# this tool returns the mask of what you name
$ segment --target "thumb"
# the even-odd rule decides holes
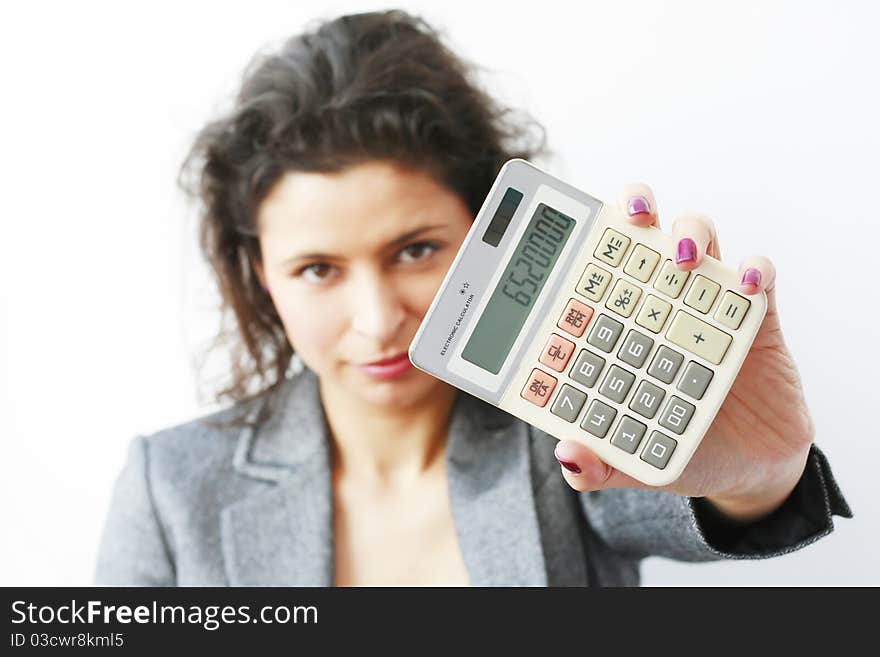
[[[650,487],[605,463],[589,449],[580,443],[569,440],[562,440],[557,445],[554,453],[560,464],[563,476],[568,484],[574,489],[580,491],[591,491],[614,488],[648,488]]]

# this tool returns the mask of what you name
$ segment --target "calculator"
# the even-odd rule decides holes
[[[767,303],[764,291],[747,297],[739,293],[739,274],[709,255],[692,272],[679,271],[674,264],[675,240],[655,227],[633,226],[621,211],[548,174],[525,160],[513,159],[502,168],[409,347],[409,359],[418,368],[513,415],[556,438],[577,441],[593,451],[601,460],[647,485],[664,486],[679,477],[717,413],[762,323]]]

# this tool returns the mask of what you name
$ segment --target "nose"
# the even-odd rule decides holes
[[[352,328],[354,332],[374,343],[375,348],[381,350],[393,345],[395,340],[399,340],[406,316],[405,306],[401,295],[388,280],[378,274],[361,274],[357,284],[353,286],[353,297],[348,300],[352,310]],[[402,348],[407,345],[396,345]]]

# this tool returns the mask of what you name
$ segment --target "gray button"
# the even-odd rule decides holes
[[[652,339],[634,330],[631,330],[617,356],[623,361],[636,368],[640,368],[644,363],[654,343]]]
[[[580,425],[585,430],[597,437],[602,438],[606,435],[616,415],[616,410],[610,406],[598,400],[593,400],[588,408],[587,412]]]
[[[652,376],[668,384],[673,381],[684,359],[682,355],[666,346],[660,346],[647,371]]]
[[[702,398],[713,376],[713,371],[691,360],[687,366],[681,379],[677,387],[681,391],[698,400]]]
[[[659,409],[662,401],[665,395],[665,391],[660,387],[645,380],[643,380],[637,389],[628,407],[649,419],[654,417]]]
[[[692,417],[695,410],[695,406],[684,400],[676,396],[672,396],[663,411],[658,421],[660,425],[679,435],[683,433]]]
[[[618,403],[622,403],[630,389],[636,377],[617,365],[612,365],[599,388],[599,393]]]
[[[622,420],[618,425],[611,439],[611,444],[630,454],[636,453],[635,452],[646,431],[645,425],[627,416],[623,416]]]
[[[569,422],[574,422],[577,417],[587,398],[586,394],[570,385],[564,383],[551,409],[552,413],[564,419]]]
[[[660,469],[664,469],[677,445],[677,441],[657,431],[653,431],[645,447],[640,456],[642,460]]]
[[[623,324],[605,315],[600,315],[593,327],[588,338],[589,343],[607,353],[611,353],[623,330]]]
[[[593,387],[605,363],[603,358],[584,349],[580,353],[569,374],[572,379],[588,388]]]

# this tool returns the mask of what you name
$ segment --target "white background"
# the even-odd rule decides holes
[[[679,211],[700,210],[715,218],[725,261],[734,266],[749,253],[767,254],[777,263],[780,312],[788,343],[798,362],[822,446],[855,513],[854,520],[837,519],[835,533],[798,553],[764,562],[681,564],[654,558],[644,564],[644,584],[880,584],[877,468],[880,463],[877,278],[878,208],[878,11],[871,2],[471,2],[402,2],[444,30],[453,49],[488,69],[483,79],[495,95],[530,112],[545,125],[557,158],[543,162],[550,170],[597,197],[612,201],[623,183],[642,179],[655,188],[665,229]],[[195,215],[174,185],[178,166],[196,129],[228,103],[244,65],[258,48],[302,29],[308,20],[385,7],[371,2],[297,2],[4,3],[0,20],[0,183],[2,191],[0,262],[0,585],[83,585],[91,582],[97,545],[112,488],[129,439],[209,411],[198,399],[193,361],[216,326],[215,297],[196,248]]]

